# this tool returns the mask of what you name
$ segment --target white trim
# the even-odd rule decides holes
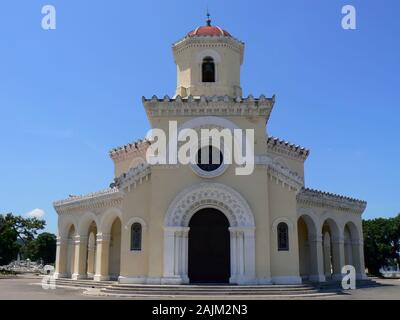
[[[147,225],[144,219],[143,219],[139,217],[134,217],[130,218],[124,227],[126,230],[131,228],[132,224],[135,223],[140,223],[142,227],[142,231],[146,231],[147,229]]]
[[[188,243],[188,239],[187,235],[189,231],[188,225],[193,214],[204,208],[215,208],[222,212],[226,216],[229,221],[230,227],[229,226],[231,247],[230,257],[231,265],[231,274],[229,282],[233,284],[253,284],[257,282],[255,275],[255,232],[254,217],[252,212],[245,199],[236,191],[225,185],[217,183],[198,183],[184,190],[173,200],[168,209],[165,217],[164,226],[164,275],[163,279],[164,283],[173,283],[177,284],[190,282],[187,274],[188,266],[187,251]]]
[[[231,227],[255,227],[254,216],[247,202],[240,193],[228,186],[220,183],[202,182],[193,185],[180,192],[171,203],[166,213],[164,221],[164,226],[171,227],[188,226],[191,216],[200,209],[208,207],[213,207],[223,212],[227,217]]]
[[[215,64],[217,64],[221,63],[221,59],[222,61],[220,54],[215,50],[210,49],[206,49],[201,51],[196,54],[196,63],[201,65],[205,57],[209,57],[213,58]]]
[[[275,219],[272,224],[272,229],[273,233],[277,234],[277,225],[278,227],[279,223],[283,223],[282,222],[287,224],[290,232],[293,232],[294,228],[294,226],[292,222],[289,218],[285,217],[280,217]]]

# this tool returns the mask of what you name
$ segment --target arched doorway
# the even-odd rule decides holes
[[[188,260],[188,275],[191,283],[229,283],[230,273],[230,242],[229,221],[223,213],[216,209],[211,208],[207,208],[201,210],[194,214],[190,220],[189,225]]]

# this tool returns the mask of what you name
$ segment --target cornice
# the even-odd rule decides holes
[[[134,188],[138,185],[136,184],[141,184],[144,180],[148,181],[151,175],[151,167],[149,164],[143,163],[135,167],[129,168],[128,172],[124,173],[120,176],[114,179],[114,183],[110,186],[120,189],[128,188],[128,191],[130,191],[132,185]]]
[[[301,146],[293,144],[287,141],[281,140],[277,138],[270,136],[271,137],[267,137],[267,148],[269,151],[284,155],[292,158],[301,160],[304,162],[307,158],[309,156],[310,150],[307,149]]]
[[[258,98],[254,98],[251,94],[246,98],[239,97],[219,96],[208,97],[204,96],[192,96],[184,97],[178,96],[173,99],[166,95],[162,100],[155,96],[150,99],[142,98],[144,107],[149,118],[156,117],[185,116],[209,116],[213,115],[224,116],[263,116],[268,121],[269,117],[275,102],[275,95],[271,98],[266,98],[263,94]]]
[[[256,165],[261,165],[266,167],[268,171],[268,175],[272,178],[275,178],[277,182],[290,187],[292,189],[298,192],[303,188],[304,184],[304,178],[301,176],[278,163],[274,162],[268,155],[257,155],[255,158]]]
[[[326,207],[336,209],[342,211],[347,211],[352,212],[358,214],[362,214],[366,208],[367,202],[349,197],[339,195],[335,194],[307,188],[303,188],[297,195],[297,202],[305,205],[321,207],[325,208]]]
[[[179,54],[183,51],[189,48],[210,47],[228,47],[234,50],[243,55],[245,43],[233,37],[217,36],[197,36],[195,37],[185,37],[172,44],[172,49],[175,54]]]
[[[119,147],[114,148],[109,151],[109,155],[111,159],[115,161],[119,161],[123,160],[132,155],[136,155],[141,154],[146,151],[149,145],[150,145],[150,141],[146,140],[138,139],[140,140],[137,140]]]
[[[67,213],[65,212],[93,209],[109,207],[118,205],[121,203],[124,196],[124,193],[117,188],[110,188],[105,190],[84,195],[74,196],[70,196],[70,198],[54,202],[53,205],[58,214]]]

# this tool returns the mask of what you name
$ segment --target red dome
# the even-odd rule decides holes
[[[192,31],[187,34],[189,37],[204,36],[221,36],[232,37],[230,33],[225,30],[224,30],[217,26],[213,26],[205,25],[207,26],[202,26]]]

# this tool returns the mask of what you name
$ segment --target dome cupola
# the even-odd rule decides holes
[[[177,85],[176,94],[185,97],[190,95],[195,96],[226,96],[237,97],[242,95],[242,90],[240,86],[240,68],[243,61],[244,43],[236,39],[227,31],[220,27],[211,24],[210,14],[207,14],[206,25],[198,27],[190,32],[182,39],[173,45],[174,60],[177,66]]]

